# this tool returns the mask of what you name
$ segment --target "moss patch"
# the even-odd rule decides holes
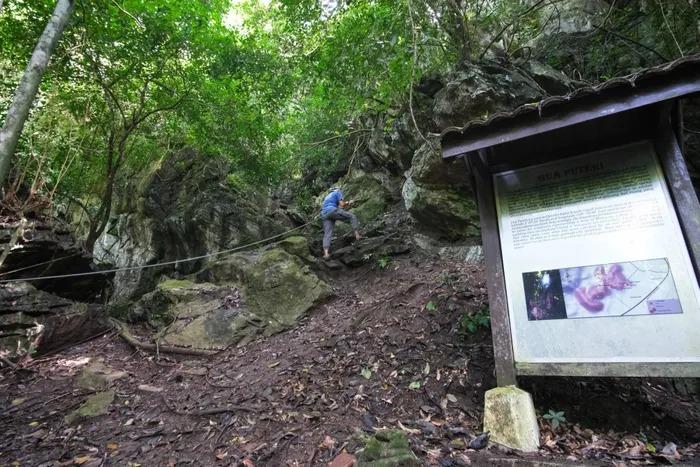
[[[396,430],[380,431],[374,437],[370,438],[366,441],[364,449],[358,459],[358,467],[419,467],[420,463],[410,447],[408,440],[403,432]]]
[[[75,425],[87,419],[96,417],[107,413],[109,405],[113,402],[116,393],[112,390],[108,391],[100,392],[88,397],[86,401],[79,407],[65,417],[65,422],[70,425]]]

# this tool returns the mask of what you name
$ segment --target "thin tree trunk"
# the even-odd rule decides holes
[[[0,189],[4,186],[10,167],[11,160],[14,154],[19,138],[51,56],[74,9],[75,0],[58,0],[54,11],[36,46],[22,78],[16,90],[12,104],[8,111],[4,124],[0,132]]]

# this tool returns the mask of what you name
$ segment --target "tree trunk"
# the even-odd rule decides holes
[[[16,90],[12,104],[9,109],[3,126],[0,132],[0,189],[4,186],[10,167],[11,160],[14,154],[19,138],[37,92],[43,75],[53,52],[74,8],[75,0],[58,0],[54,11],[34,50],[21,81]]]

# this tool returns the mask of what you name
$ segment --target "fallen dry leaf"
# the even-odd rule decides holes
[[[397,422],[400,429],[410,434],[412,434],[416,435],[421,433],[421,430],[417,429],[412,429],[405,426],[399,421],[400,422]]]
[[[336,444],[336,440],[330,436],[326,435],[319,448],[331,450]]]
[[[75,457],[73,461],[74,465],[81,465],[86,463],[97,459],[90,456],[85,455],[83,456],[79,456]]]

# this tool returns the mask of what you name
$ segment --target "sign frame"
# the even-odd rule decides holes
[[[682,116],[679,98],[700,91],[700,66],[692,71],[690,81],[669,79],[654,83],[648,93],[635,88],[631,95],[596,96],[597,101],[564,109],[547,118],[518,120],[517,116],[495,129],[486,124],[471,132],[463,130],[460,134],[443,135],[443,158],[464,156],[471,176],[479,210],[489,301],[496,373],[498,386],[517,385],[517,376],[634,377],[700,377],[700,362],[561,362],[533,363],[517,362],[514,357],[513,340],[507,297],[493,178],[494,173],[504,172],[644,140],[651,140],[670,194],[697,281],[700,277],[700,207],[679,142],[682,138]],[[634,101],[634,105],[619,105],[619,101],[628,102]]]

